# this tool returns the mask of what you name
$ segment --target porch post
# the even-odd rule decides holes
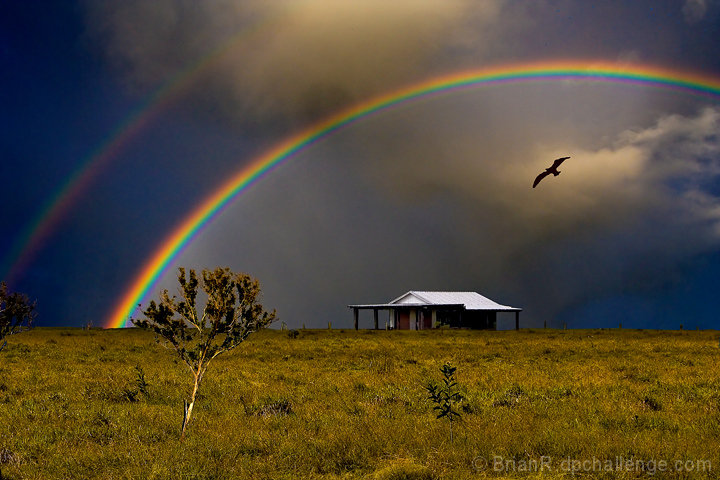
[[[374,329],[377,330],[378,330],[378,309],[376,308],[373,309],[374,325]]]
[[[515,329],[518,330],[519,330],[519,311],[516,311],[515,314]]]
[[[353,308],[354,322],[354,329],[357,330],[358,330],[359,309],[357,308]]]

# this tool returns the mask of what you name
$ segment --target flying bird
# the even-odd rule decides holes
[[[556,169],[564,162],[564,161],[571,157],[563,157],[556,159],[550,167],[545,169],[545,171],[539,174],[535,179],[533,185],[533,189],[537,186],[542,179],[551,174],[558,176],[561,172]]]

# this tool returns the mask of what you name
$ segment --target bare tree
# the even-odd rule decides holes
[[[185,402],[181,439],[185,437],[185,432],[191,417],[198,389],[210,363],[215,357],[236,347],[252,333],[266,327],[275,320],[275,311],[267,312],[258,301],[260,294],[259,282],[244,273],[232,273],[229,268],[218,268],[214,270],[202,270],[202,282],[198,281],[195,271],[190,268],[188,276],[184,268],[179,269],[178,280],[180,284],[180,300],[170,297],[167,290],[161,291],[159,304],[152,300],[144,313],[145,319],[132,319],[133,324],[141,328],[151,330],[165,341],[166,346],[173,348],[192,373],[194,384],[189,402]],[[198,286],[205,292],[207,299],[201,315],[197,311]]]
[[[4,342],[0,346],[0,351],[4,348],[8,341],[3,341],[6,337],[30,328],[35,317],[35,302],[31,303],[26,295],[15,292],[10,293],[5,282],[0,282],[0,342]]]

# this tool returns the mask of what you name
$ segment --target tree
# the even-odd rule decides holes
[[[194,384],[190,399],[185,405],[181,436],[182,440],[190,420],[199,386],[211,361],[219,355],[236,347],[252,333],[266,327],[275,320],[275,311],[268,313],[258,301],[260,294],[259,282],[244,273],[234,273],[228,268],[217,268],[211,271],[204,269],[202,273],[202,282],[198,281],[195,270],[190,269],[187,276],[184,268],[179,268],[180,300],[170,297],[167,290],[161,291],[159,304],[152,300],[144,313],[145,319],[132,319],[133,324],[141,328],[154,331],[158,337],[163,339],[166,345],[173,348],[192,373]],[[201,316],[197,316],[197,297],[199,285],[207,297]]]
[[[10,293],[5,282],[0,282],[0,342],[4,342],[0,346],[0,351],[7,345],[6,337],[30,328],[35,317],[35,302],[31,303],[26,295],[16,292]]]

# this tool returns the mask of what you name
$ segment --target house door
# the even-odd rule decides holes
[[[419,329],[432,329],[432,311],[423,309],[420,313]]]
[[[397,313],[398,325],[398,329],[403,330],[410,330],[410,314],[409,310],[398,310]]]

